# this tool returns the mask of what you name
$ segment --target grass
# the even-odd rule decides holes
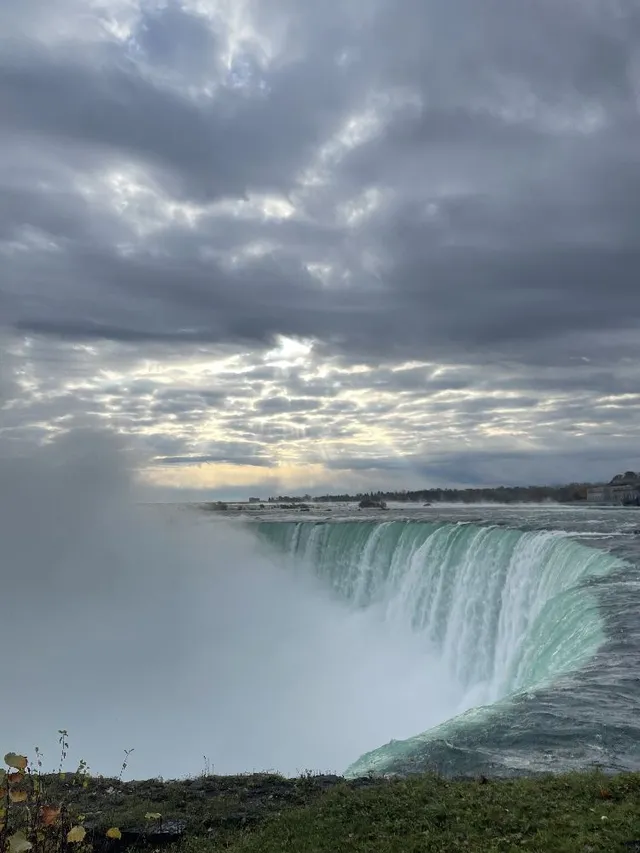
[[[129,831],[144,826],[146,813],[160,813],[164,822],[185,821],[185,839],[173,849],[187,853],[367,853],[459,853],[507,853],[514,850],[535,853],[633,853],[640,850],[640,774],[611,777],[595,774],[574,774],[556,777],[487,781],[451,781],[430,775],[401,780],[366,779],[347,781],[336,777],[314,776],[288,779],[275,775],[212,777],[173,782],[148,781],[123,783],[113,780],[93,780],[73,793],[77,809],[83,813],[86,824],[104,829],[113,825]]]
[[[640,775],[628,775],[611,778],[595,775],[576,774],[553,778],[492,781],[484,784],[471,781],[448,781],[435,777],[422,777],[373,784],[365,789],[341,785],[305,808],[288,811],[277,819],[268,821],[261,829],[238,840],[230,849],[234,853],[333,853],[338,850],[347,853],[453,853],[458,850],[479,853],[506,853],[512,851],[535,851],[539,853],[614,853],[618,851],[640,851]]]
[[[85,764],[75,773],[44,774],[26,767],[20,773],[6,776],[4,825],[0,831],[0,853],[79,853],[87,851],[120,853],[136,845],[154,853],[161,847],[169,853],[384,853],[509,853],[517,850],[544,853],[640,853],[640,773],[611,776],[595,773],[503,780],[450,780],[432,774],[401,779],[366,778],[355,780],[310,774],[294,779],[268,774],[220,777],[209,775],[178,781],[151,780],[130,782],[91,776]],[[13,795],[18,789],[30,792],[26,800]],[[13,754],[13,768],[23,759]]]

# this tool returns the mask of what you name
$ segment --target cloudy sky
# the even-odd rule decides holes
[[[184,494],[241,495],[258,492],[562,481],[606,477],[640,462],[640,5],[636,0],[288,0],[3,0],[0,4],[0,421],[2,454],[17,456],[62,431],[98,423],[125,435],[146,455],[146,479],[166,489],[181,487]]]

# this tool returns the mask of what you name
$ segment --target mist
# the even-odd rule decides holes
[[[45,770],[57,767],[57,730],[68,729],[71,745],[68,770],[82,757],[95,773],[118,774],[124,750],[134,749],[124,778],[175,777],[200,773],[209,765],[216,774],[271,769],[290,774],[308,770],[341,772],[364,751],[423,730],[452,714],[461,696],[420,638],[373,610],[354,612],[304,571],[292,571],[283,558],[266,552],[249,531],[190,508],[141,505],[150,496],[137,475],[142,462],[115,435],[95,430],[73,431],[21,458],[0,453],[0,535],[2,543],[2,597],[0,679],[5,697],[2,726],[4,748],[32,754],[36,744],[45,752]]]

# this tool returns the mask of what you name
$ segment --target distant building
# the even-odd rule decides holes
[[[260,503],[262,502],[260,498],[256,497],[250,497],[249,499],[249,503]]]
[[[595,504],[640,506],[640,474],[632,471],[628,471],[623,474],[616,475],[608,484],[591,487],[587,490],[587,502]]]

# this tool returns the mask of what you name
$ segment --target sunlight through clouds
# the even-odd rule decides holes
[[[56,434],[96,422],[128,437],[147,456],[153,481],[214,494],[274,483],[283,489],[364,486],[483,482],[494,463],[516,483],[533,472],[540,480],[606,476],[612,467],[628,468],[637,448],[640,183],[636,21],[605,0],[521,7],[499,0],[488,10],[469,0],[298,3],[291,0],[32,0],[0,3],[0,96],[7,119],[0,128],[0,236],[0,333],[12,366],[4,367],[1,433],[20,453]]]

